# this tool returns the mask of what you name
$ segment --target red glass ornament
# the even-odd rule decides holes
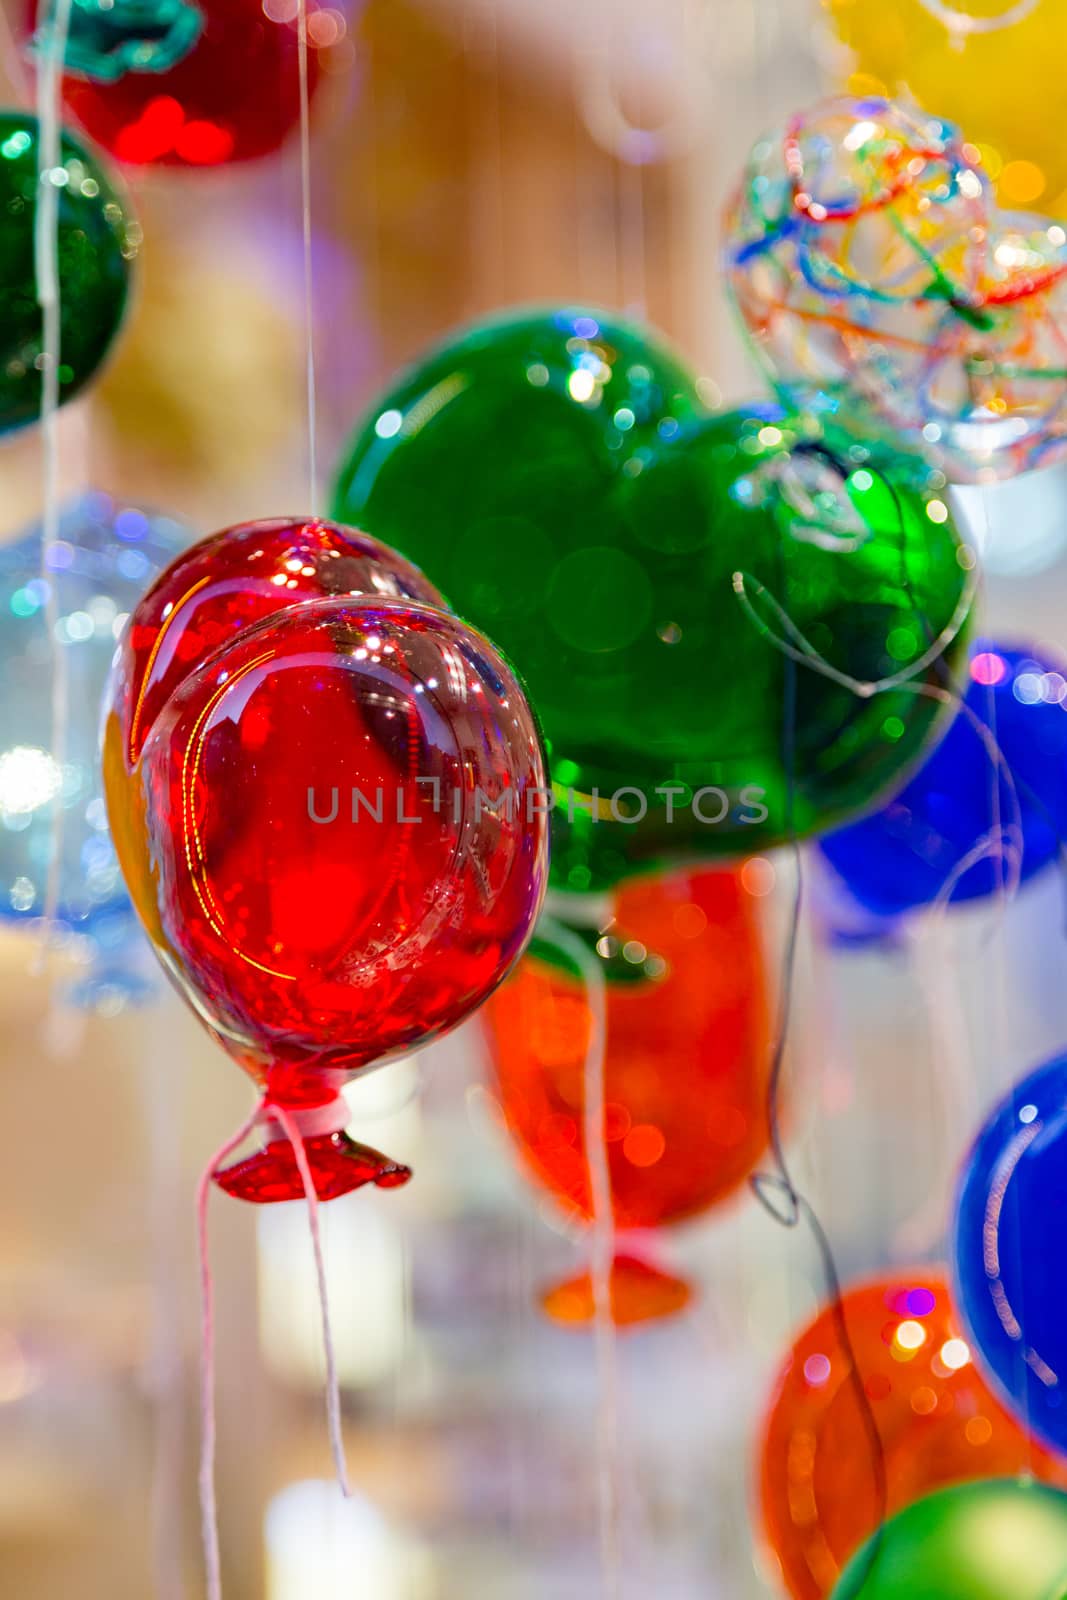
[[[129,72],[113,82],[99,83],[67,74],[62,92],[67,109],[93,139],[121,161],[132,164],[203,167],[258,158],[276,151],[300,122],[298,35],[295,8],[275,8],[285,19],[275,20],[262,0],[196,0],[204,16],[204,30],[188,54],[164,72]],[[309,28],[308,91],[313,96],[321,77],[313,26]],[[29,9],[31,28],[39,8],[31,0]],[[312,16],[317,8],[311,0],[307,8]]]
[[[886,1481],[886,1517],[939,1489],[968,1480],[1009,1477],[1025,1471],[1061,1486],[1067,1485],[1067,1466],[1027,1439],[1025,1431],[1001,1406],[974,1365],[942,1271],[926,1268],[911,1274],[898,1269],[844,1293],[842,1308],[856,1363],[881,1441]],[[872,1443],[833,1307],[825,1308],[798,1338],[780,1375],[764,1430],[759,1473],[763,1528],[786,1589],[795,1600],[820,1600],[831,1592],[850,1556],[878,1526],[882,1510]]]
[[[420,1045],[464,1019],[498,984],[529,938],[543,892],[547,858],[543,760],[535,724],[514,675],[487,641],[450,614],[394,592],[427,587],[414,569],[365,537],[326,523],[244,524],[185,553],[155,584],[132,616],[117,660],[105,730],[105,784],[112,832],[131,896],[170,976],[215,1037],[263,1089],[265,1103],[299,1113],[318,1194],[324,1199],[370,1181],[391,1187],[407,1170],[346,1138],[340,1085],[368,1065]],[[284,1133],[270,1120],[265,1149],[218,1176],[228,1191],[256,1201],[296,1198],[303,1189]],[[381,593],[329,594],[330,586]]]
[[[599,950],[637,966],[646,976],[608,983],[605,1082],[607,1149],[615,1226],[619,1230],[650,1229],[695,1216],[743,1185],[766,1146],[770,1028],[764,964],[754,902],[740,873],[717,870],[633,882],[617,892],[614,921],[603,931]],[[494,1083],[505,1125],[526,1171],[570,1212],[591,1219],[590,1186],[584,1138],[584,1067],[591,1017],[581,984],[567,973],[529,955],[486,1010]],[[639,1258],[628,1245],[616,1255],[612,1285],[613,1319],[622,1324],[679,1311],[690,1297],[688,1286]],[[542,1303],[549,1314],[561,1322],[587,1322],[593,1314],[593,1292],[588,1273],[547,1292]]]

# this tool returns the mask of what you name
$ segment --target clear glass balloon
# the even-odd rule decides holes
[[[862,431],[932,453],[948,476],[958,482],[987,482],[1049,464],[1067,452],[1063,415],[1067,389],[1063,331],[1067,324],[1067,232],[1040,215],[999,211],[967,126],[961,130],[933,115],[879,98],[827,101],[797,116],[755,146],[725,218],[727,277],[744,325],[785,405],[816,414],[828,430]]]

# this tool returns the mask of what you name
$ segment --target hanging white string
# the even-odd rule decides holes
[[[1004,858],[998,854],[993,863],[995,880],[994,920],[988,955],[993,969],[989,991],[991,1011],[990,1030],[994,1063],[1000,1067],[1012,1060],[1007,982],[1008,969],[1007,914],[1021,878],[1024,842],[1020,818],[1013,869],[1011,882],[1004,877]],[[1021,1340],[1016,1351],[1018,1374],[1015,1391],[1020,1394],[1029,1472],[1033,1476],[1035,1440],[1032,1417],[1032,1393]],[[1017,1204],[1014,1209],[1013,1243],[1017,1267],[1018,1287],[1014,1299],[1020,1323],[1025,1326],[1026,1275],[1024,1268],[1024,1231],[1023,1208]],[[993,774],[990,787],[991,835],[1001,828],[1001,786],[998,774]],[[997,722],[997,704],[993,684],[986,687],[986,709],[991,733],[995,737]],[[1013,1069],[1011,1095],[1017,1120],[1020,1110],[1018,1080]]]
[[[643,320],[648,316],[647,241],[645,210],[645,158],[631,143],[629,149],[625,144],[616,152],[616,167],[620,189],[620,225],[622,236],[621,267],[624,280],[623,295],[625,310]],[[644,9],[636,7],[631,0],[623,25],[615,39],[622,42],[622,66],[616,55],[614,94],[618,102],[623,92],[621,71],[633,72],[633,59],[640,29],[644,22]]]
[[[57,574],[52,563],[59,532],[59,449],[58,420],[61,349],[61,312],[58,252],[60,189],[66,175],[61,163],[60,90],[73,0],[56,0],[50,24],[44,31],[37,78],[38,178],[34,219],[34,259],[37,300],[42,313],[41,376],[41,422],[43,477],[41,573],[45,596],[45,617],[52,668],[51,693],[51,752],[59,780],[52,804],[50,850],[43,908],[43,939],[38,962],[53,929],[58,908],[63,837],[63,777],[67,742],[68,660],[58,632],[60,617]]]
[[[153,1451],[149,1500],[154,1600],[185,1600],[181,1520],[175,1509],[181,1504],[184,1420],[181,1254],[179,1232],[183,1228],[181,1198],[183,1188],[179,1157],[181,1100],[176,1086],[184,1080],[166,1044],[168,1033],[164,1030],[164,1046],[141,1074],[150,1151],[148,1208],[150,1221],[152,1334],[146,1374],[154,1412]]]
[[[594,1314],[594,1333],[598,1374],[598,1509],[603,1586],[606,1600],[616,1600],[620,1592],[618,1402],[617,1343],[612,1301],[615,1230],[607,1147],[605,1063],[607,1039],[607,1006],[606,985],[600,961],[579,936],[555,918],[541,916],[538,929],[573,964],[582,979],[589,1016],[589,1032],[583,1074],[583,1133],[590,1186],[592,1225],[591,1277]]]
[[[336,1475],[343,1496],[351,1496],[343,1439],[339,1385],[329,1309],[328,1290],[319,1221],[319,1202],[300,1129],[299,1118],[278,1104],[271,1104],[270,1114],[278,1122],[290,1144],[303,1186],[313,1250],[321,1312],[322,1332],[326,1366],[326,1401],[329,1433]]]
[[[734,593],[754,628],[784,656],[837,684],[864,700],[892,690],[930,698],[953,707],[972,724],[983,744],[998,782],[1003,774],[1013,808],[1013,820],[1009,830],[1002,829],[997,812],[988,838],[973,849],[941,891],[942,903],[948,899],[957,877],[996,846],[999,860],[1004,861],[1003,839],[1021,839],[1018,799],[1010,771],[992,732],[955,689],[922,680],[921,675],[941,660],[941,653],[958,632],[972,597],[973,585],[968,585],[950,622],[919,658],[897,673],[875,680],[858,679],[834,667],[813,646],[773,594],[765,586],[739,570],[732,577]],[[794,1226],[802,1213],[808,1217],[823,1263],[839,1335],[847,1356],[872,1448],[872,1466],[880,1511],[878,1536],[868,1545],[869,1554],[862,1580],[864,1586],[882,1550],[881,1533],[888,1504],[884,1451],[873,1412],[863,1387],[844,1312],[838,1275],[829,1239],[812,1209],[795,1188],[787,1168],[772,1115],[772,1145],[780,1172],[775,1176],[758,1174],[751,1182],[762,1203],[787,1226]],[[776,1055],[784,1046],[788,1030],[788,1005],[795,968],[795,950],[800,908],[800,876],[785,963],[786,980]],[[777,634],[755,608],[748,592],[749,588],[776,618],[783,632]],[[1012,867],[1011,893],[1018,887],[1021,851],[1017,848],[1006,856]],[[794,838],[793,847],[799,872],[799,851]]]
[[[310,106],[308,62],[308,0],[298,0],[298,44],[304,307],[309,507],[312,518],[319,515],[316,376],[314,342],[314,286],[311,181]],[[282,1108],[274,1105],[272,1111],[290,1143],[302,1181],[308,1213],[320,1299],[326,1367],[327,1409],[331,1447],[339,1486],[346,1497],[350,1496],[343,1442],[335,1349],[332,1337],[317,1195],[297,1121]]]
[[[314,344],[314,304],[310,129],[310,106],[308,64],[308,23],[307,0],[299,0],[298,23],[298,48],[300,115],[300,154],[302,209],[304,314],[306,365],[307,438],[309,487],[309,510],[312,517],[318,516],[319,506],[317,447],[317,407]]]
[[[928,697],[951,707],[976,733],[988,758],[992,788],[990,829],[956,864],[939,889],[930,911],[936,919],[942,919],[957,883],[976,864],[991,857],[994,866],[998,919],[1002,929],[1004,913],[1016,896],[1021,881],[1023,838],[1020,800],[1013,775],[996,738],[992,697],[987,724],[956,690],[918,680],[957,631],[964,607],[972,598],[969,589],[949,625],[917,660],[895,674],[873,681],[857,679],[834,668],[813,647],[774,596],[764,586],[739,571],[732,576],[735,593],[753,624],[781,653],[865,699],[892,690]],[[748,586],[779,620],[783,631],[779,636],[758,614],[748,594]],[[998,967],[999,989],[1003,986],[1004,962]],[[1003,818],[1002,793],[1007,803],[1007,820]],[[921,1226],[921,1214],[912,1221]]]
[[[989,761],[990,780],[993,787],[990,828],[955,864],[943,881],[927,913],[911,935],[913,949],[921,938],[923,947],[915,969],[930,1025],[929,1030],[938,1070],[932,1077],[940,1097],[944,1138],[951,1139],[975,1124],[979,1101],[958,984],[952,985],[945,977],[945,943],[948,927],[948,914],[955,888],[970,870],[988,858],[994,866],[996,899],[1003,910],[1012,901],[1021,881],[1023,846],[1020,803],[1013,775],[997,739],[991,698],[987,723],[962,700],[956,713],[968,721],[982,742]],[[894,1246],[902,1256],[917,1257],[930,1249],[943,1234],[946,1196],[943,1184],[938,1184],[898,1229]],[[1000,798],[1002,784],[1008,801],[1009,821],[1002,821]],[[956,1148],[951,1153],[953,1175],[961,1153]],[[929,941],[935,941],[935,952],[931,955]]]
[[[201,1447],[199,1473],[199,1492],[202,1542],[205,1563],[207,1600],[222,1600],[222,1594],[215,1473],[216,1433],[214,1289],[208,1238],[208,1204],[213,1176],[229,1155],[247,1139],[260,1120],[262,1101],[258,1102],[242,1126],[214,1154],[202,1173],[198,1186],[197,1203],[198,1243],[201,1292],[200,1367],[200,1403]]]

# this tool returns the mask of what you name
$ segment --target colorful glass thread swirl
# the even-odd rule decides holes
[[[920,442],[952,480],[985,482],[1049,463],[1067,452],[1067,229],[1033,214],[999,212],[975,146],[938,117],[873,98],[832,101],[794,117],[781,134],[756,145],[727,214],[727,269],[732,292],[748,334],[770,370],[773,383],[791,407],[815,413],[830,430],[838,420],[893,440]]]

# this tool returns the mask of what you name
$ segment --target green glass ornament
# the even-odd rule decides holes
[[[127,300],[131,262],[137,254],[141,234],[126,197],[83,145],[65,133],[61,142],[61,164],[51,177],[59,190],[57,262],[60,298],[59,396],[61,403],[75,395],[100,367],[121,322]],[[35,271],[34,222],[38,180],[38,119],[21,111],[0,112],[0,434],[36,421],[41,403],[42,314],[38,303]]]
[[[496,640],[523,676],[546,733],[554,789],[553,882],[573,891],[608,888],[628,874],[685,858],[736,856],[831,827],[871,806],[910,770],[947,711],[903,682],[887,693],[852,692],[833,673],[868,683],[919,668],[918,679],[933,688],[961,658],[975,564],[921,462],[859,445],[834,455],[802,425],[765,406],[716,416],[705,409],[696,381],[655,335],[600,313],[570,310],[507,317],[477,325],[400,378],[359,429],[336,486],[334,515],[371,531],[421,565],[457,610]],[[831,674],[792,661],[788,649],[822,658]]]
[[[1067,1595],[1067,1494],[1030,1480],[994,1480],[954,1486],[919,1500],[890,1520],[852,1559],[833,1591],[832,1600],[1064,1600]]]

